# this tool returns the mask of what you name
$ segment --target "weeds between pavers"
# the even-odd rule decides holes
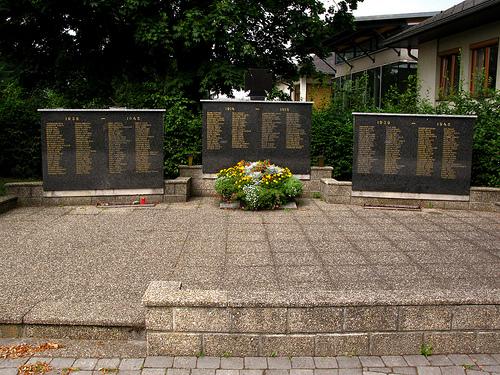
[[[80,368],[76,367],[75,368],[71,367],[67,367],[69,368],[63,368],[61,372],[61,375],[68,375],[72,373],[72,372],[76,372],[80,371]]]
[[[433,348],[431,344],[425,343],[424,342],[421,346],[420,350],[420,354],[426,357],[431,356],[433,352]]]

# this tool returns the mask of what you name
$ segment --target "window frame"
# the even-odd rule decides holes
[[[475,78],[474,78],[477,59],[477,51],[481,49],[485,49],[485,58],[484,56],[485,64],[484,69],[485,75],[485,79],[483,85],[483,89],[488,89],[488,83],[490,78],[489,63],[491,51],[491,47],[497,46],[497,75],[498,73],[498,56],[499,38],[494,38],[487,40],[471,44],[469,47],[471,56],[470,81],[470,91],[473,95],[475,93],[475,89],[474,84]],[[496,76],[494,78],[496,81]],[[493,84],[495,85],[495,81]]]
[[[458,48],[449,49],[438,53],[439,61],[439,72],[438,93],[439,100],[443,100],[447,99],[455,88],[455,86],[458,86],[460,81],[460,61],[462,53],[461,48],[457,47]],[[451,63],[451,78],[448,85],[451,90],[449,92],[445,92],[445,82],[447,78],[444,71],[445,66],[444,65],[446,58],[452,56]],[[458,67],[457,75],[455,75],[455,72],[457,65]]]

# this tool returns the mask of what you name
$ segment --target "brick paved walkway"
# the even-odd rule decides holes
[[[394,356],[350,356],[328,357],[219,357],[156,357],[134,358],[95,358],[35,357],[9,360],[0,358],[0,375],[16,375],[19,366],[40,362],[47,362],[53,369],[51,374],[71,373],[77,375],[84,375],[118,373],[122,375],[363,375],[390,374],[413,375],[467,375],[500,374],[500,354],[478,354],[472,355],[450,354],[425,357],[420,355]]]

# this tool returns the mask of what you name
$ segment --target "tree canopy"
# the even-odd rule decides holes
[[[20,83],[25,89],[50,88],[76,103],[86,103],[91,99],[110,104],[120,104],[120,94],[137,85],[149,84],[156,90],[176,93],[194,101],[207,96],[209,92],[226,93],[243,85],[243,72],[250,67],[268,67],[280,78],[290,79],[298,75],[300,69],[309,68],[311,53],[323,56],[328,53],[323,43],[328,36],[351,25],[350,9],[355,9],[358,0],[334,1],[328,10],[321,0],[67,0],[0,0],[0,64],[3,72],[12,71],[17,75]]]

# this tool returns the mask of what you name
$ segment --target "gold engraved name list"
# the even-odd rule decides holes
[[[447,128],[443,128],[443,143],[441,173],[441,178],[446,179],[456,179],[456,167],[463,167],[462,165],[457,163],[457,156],[459,132],[453,128],[445,127]]]
[[[89,175],[93,168],[93,161],[92,154],[96,154],[96,150],[93,147],[92,128],[90,123],[86,122],[75,122],[74,128],[75,130],[76,167],[76,175]]]
[[[401,134],[401,130],[394,126],[387,126],[386,129],[385,152],[384,169],[384,174],[391,175],[397,174],[402,167],[399,163],[401,156],[401,150],[402,146],[405,142]]]
[[[50,123],[50,122],[46,124],[46,130],[45,137],[46,135],[47,153],[47,171],[48,175],[66,175],[66,169],[62,165],[62,156],[64,148],[70,147],[65,141],[62,132],[64,125],[63,123]]]
[[[436,144],[436,139],[435,128],[423,127],[419,127],[418,130],[417,156],[416,167],[416,176],[432,176],[434,169],[435,156]]]
[[[300,117],[299,113],[288,112],[286,115],[286,149],[295,149],[299,150],[304,148],[304,138],[305,132],[300,123]]]
[[[108,168],[110,174],[120,174],[126,171],[127,163],[127,159],[125,149],[126,145],[130,142],[126,137],[124,133],[125,129],[131,128],[130,126],[126,126],[120,122],[107,122],[108,132],[108,141],[109,145],[108,150]]]
[[[222,127],[224,124],[224,118],[221,112],[207,112],[207,140],[206,138],[207,146],[207,150],[221,150],[221,141]]]
[[[135,150],[136,172],[141,173],[146,173],[157,172],[151,169],[151,156],[155,156],[159,153],[155,151],[151,151],[151,140],[154,138],[151,134],[151,124],[147,122],[134,122],[135,130]]]
[[[262,113],[262,118],[261,141],[261,147],[264,149],[276,149],[276,141],[279,137],[279,132],[276,131],[277,126],[281,121],[281,113]]]
[[[232,126],[232,149],[248,149],[249,145],[245,138],[246,133],[250,133],[250,130],[247,129],[247,123],[248,113],[242,112],[231,112]]]
[[[375,154],[374,146],[375,142],[375,126],[360,126],[359,129],[358,147],[357,168],[357,173],[362,174],[368,174],[372,173],[373,164],[376,159],[374,158]]]

